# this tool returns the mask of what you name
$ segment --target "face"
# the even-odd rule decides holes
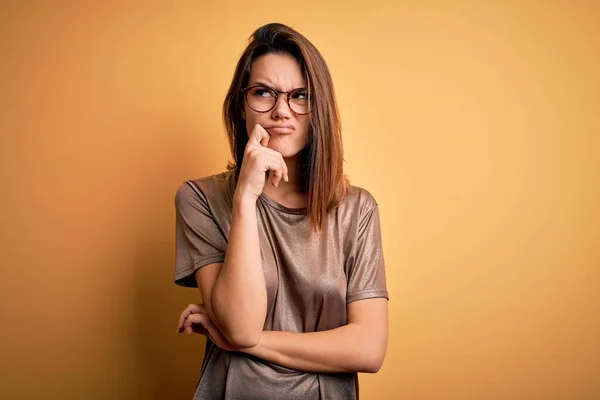
[[[268,147],[281,153],[284,158],[293,158],[307,145],[309,133],[309,114],[305,115],[296,114],[288,105],[285,94],[280,94],[274,107],[269,111],[261,113],[253,110],[245,100],[242,115],[246,122],[246,128],[249,135],[256,124],[260,124],[271,136]],[[288,55],[271,53],[260,57],[253,61],[247,86],[262,85],[281,91],[288,92],[298,88],[306,88],[306,81],[296,60]],[[281,129],[284,125],[287,129]]]

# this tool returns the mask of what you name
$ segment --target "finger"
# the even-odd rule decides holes
[[[214,325],[207,314],[193,314],[186,320],[184,328],[188,334],[195,333],[204,335],[208,335],[210,329],[214,329]]]
[[[282,176],[281,163],[279,159],[271,153],[267,152],[266,156],[267,154],[265,166],[266,170],[265,180],[269,182],[274,186],[277,187]]]
[[[283,179],[287,182],[289,182],[289,178],[287,165],[282,155],[281,160],[282,158],[282,163]]]
[[[269,134],[260,124],[256,124],[251,133],[249,140],[256,144],[258,144],[264,147],[267,147],[270,139],[270,135]]]
[[[190,308],[191,305],[188,305],[181,314],[179,319],[178,330],[182,327],[185,320],[192,312]]]
[[[276,187],[278,187],[279,183],[282,178],[283,174],[283,169],[282,171],[281,165],[280,167],[271,171],[271,180],[272,184]]]
[[[277,167],[275,168],[281,168],[282,170],[282,179],[283,179],[287,182],[289,182],[289,176],[287,164],[282,154],[279,152],[275,150],[271,149],[266,149],[267,153],[268,153],[275,158],[274,162],[275,160]]]
[[[183,327],[184,323],[184,322],[189,314],[190,314],[189,310],[186,308],[182,314],[180,315],[178,323],[178,331],[181,331]]]
[[[260,144],[264,147],[268,147],[270,140],[271,136],[270,135],[261,125],[257,124],[257,127],[258,129],[261,133],[261,137]]]
[[[205,320],[205,315],[203,314],[191,314],[185,321],[183,325],[183,329],[185,330],[187,334],[189,334],[193,333],[193,326],[196,325],[200,325],[204,327]]]
[[[206,321],[210,321],[210,319],[207,314],[199,313],[197,314],[190,314],[186,319],[184,323],[185,327],[195,323],[201,323],[205,325]]]
[[[189,304],[186,308],[182,313],[179,320],[178,330],[182,327],[183,323],[183,322],[190,314],[203,312],[202,311],[202,309],[203,305],[197,304]]]

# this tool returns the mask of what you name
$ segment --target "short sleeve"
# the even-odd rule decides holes
[[[354,259],[350,267],[348,276],[347,299],[347,303],[368,298],[389,298],[386,285],[385,266],[382,245],[379,210],[376,203],[370,210],[363,215],[359,223],[357,240],[354,255]]]
[[[192,182],[188,181],[179,188],[175,197],[176,221],[176,246],[175,281],[177,285],[188,287],[198,287],[194,275],[196,270],[208,264],[223,262],[227,242],[224,234],[215,221],[206,197],[199,187]]]

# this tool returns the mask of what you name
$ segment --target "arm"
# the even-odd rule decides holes
[[[348,324],[344,326],[330,330],[311,333],[297,333],[278,331],[265,331],[255,347],[240,350],[243,352],[284,367],[303,371],[332,373],[337,372],[377,372],[382,365],[387,347],[387,298],[375,298],[352,302],[348,304]]]
[[[378,208],[374,199],[368,192],[364,192],[366,205],[361,217],[357,232],[356,250],[352,252],[354,260],[347,276],[348,283],[347,298],[351,301],[347,304],[348,324],[333,330],[310,333],[264,332],[257,346],[242,351],[260,358],[292,369],[316,372],[375,372],[381,367],[387,347],[387,293],[385,281],[385,271]],[[366,291],[376,294],[377,298],[363,299]]]
[[[205,306],[210,317],[230,343],[238,347],[251,347],[257,343],[263,328],[266,312],[266,289],[260,254],[255,203],[244,198],[234,198],[230,235],[225,258],[223,263],[211,264],[197,270],[195,275]]]
[[[281,179],[288,180],[288,171],[281,154],[267,147],[270,139],[269,134],[260,125],[256,125],[250,136],[246,147],[237,185],[233,198],[231,224],[227,246],[223,263],[212,264],[199,269],[195,275],[208,315],[229,342],[236,347],[243,348],[255,346],[260,338],[266,316],[267,300],[266,286],[261,258],[256,211],[256,202],[264,187],[266,175],[271,174],[272,178],[270,182],[274,185],[278,185]]]

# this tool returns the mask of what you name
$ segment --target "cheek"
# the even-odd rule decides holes
[[[301,121],[301,133],[302,131],[301,139],[303,146],[307,144],[308,143],[310,127],[310,124],[308,119],[304,120],[306,121]]]
[[[259,122],[254,114],[254,113],[249,112],[251,113],[246,112],[245,115],[245,122],[248,135],[249,134],[257,123],[259,123]]]

